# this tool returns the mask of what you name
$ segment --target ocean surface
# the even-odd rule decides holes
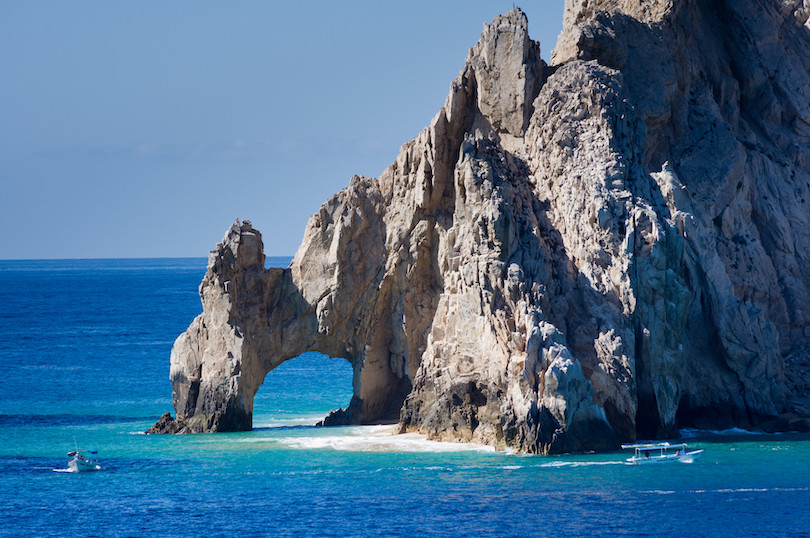
[[[692,447],[706,450],[694,463],[636,467],[623,463],[628,454],[586,454],[549,457],[516,455],[470,445],[429,442],[416,435],[393,436],[391,426],[322,428],[310,426],[331,409],[347,405],[351,395],[351,370],[347,362],[308,352],[269,373],[257,396],[254,432],[171,436],[141,434],[164,412],[172,410],[168,360],[173,341],[202,309],[197,292],[207,260],[199,259],[0,261],[0,536],[740,536],[810,536],[810,436],[760,435],[743,432],[682,432]],[[73,447],[97,449],[102,471],[76,474],[62,472]],[[290,258],[273,258],[270,265],[285,266]]]

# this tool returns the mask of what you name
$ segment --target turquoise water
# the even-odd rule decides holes
[[[695,463],[637,467],[623,464],[626,454],[575,455],[556,457],[520,456],[467,445],[430,443],[415,435],[393,436],[389,427],[316,428],[308,426],[333,408],[347,405],[351,394],[351,372],[347,362],[310,353],[288,362],[269,374],[257,396],[253,433],[149,437],[140,433],[171,407],[168,357],[173,341],[201,310],[197,289],[205,269],[206,259],[175,260],[89,260],[0,262],[0,358],[3,374],[0,378],[0,536],[413,536],[509,536],[810,535],[810,437],[689,432],[690,445],[706,451]],[[75,439],[82,447],[99,449],[101,472],[76,474],[52,472],[65,467]],[[289,258],[270,260],[273,265],[285,265]]]

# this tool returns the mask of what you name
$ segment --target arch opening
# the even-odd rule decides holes
[[[255,395],[253,405],[253,429],[284,426],[311,426],[323,420],[331,411],[348,407],[353,394],[353,368],[347,359],[333,358],[317,352],[307,352],[283,363],[269,372]]]

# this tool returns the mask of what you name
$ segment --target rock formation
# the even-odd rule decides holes
[[[420,431],[435,439],[473,441],[535,453],[606,449],[637,438],[673,436],[682,426],[808,428],[806,371],[810,321],[810,0],[566,0],[565,25],[549,66],[540,59],[539,44],[528,38],[526,17],[518,8],[486,25],[438,114],[377,179],[356,177],[309,219],[302,244],[289,268],[265,270],[261,236],[248,222],[233,225],[212,254],[200,289],[204,310],[172,349],[171,372],[177,423],[169,426],[187,432],[250,429],[254,395],[269,370],[311,349],[352,363],[354,395],[348,408],[329,415],[326,424],[398,421],[401,431]]]

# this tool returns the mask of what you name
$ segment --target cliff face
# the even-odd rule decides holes
[[[268,371],[310,349],[349,360],[354,367],[354,396],[349,407],[327,417],[326,424],[399,421],[401,431],[422,431],[432,438],[481,442],[534,453],[614,448],[619,441],[674,435],[678,426],[807,428],[805,367],[810,330],[810,108],[810,2],[770,0],[664,1],[566,0],[565,27],[547,67],[519,9],[495,19],[470,53],[442,109],[378,179],[355,177],[309,220],[302,245],[289,268],[264,270],[261,237],[248,222],[232,226],[211,257],[200,291],[205,310],[173,346],[170,370],[180,431],[216,431],[250,429],[253,397]]]

